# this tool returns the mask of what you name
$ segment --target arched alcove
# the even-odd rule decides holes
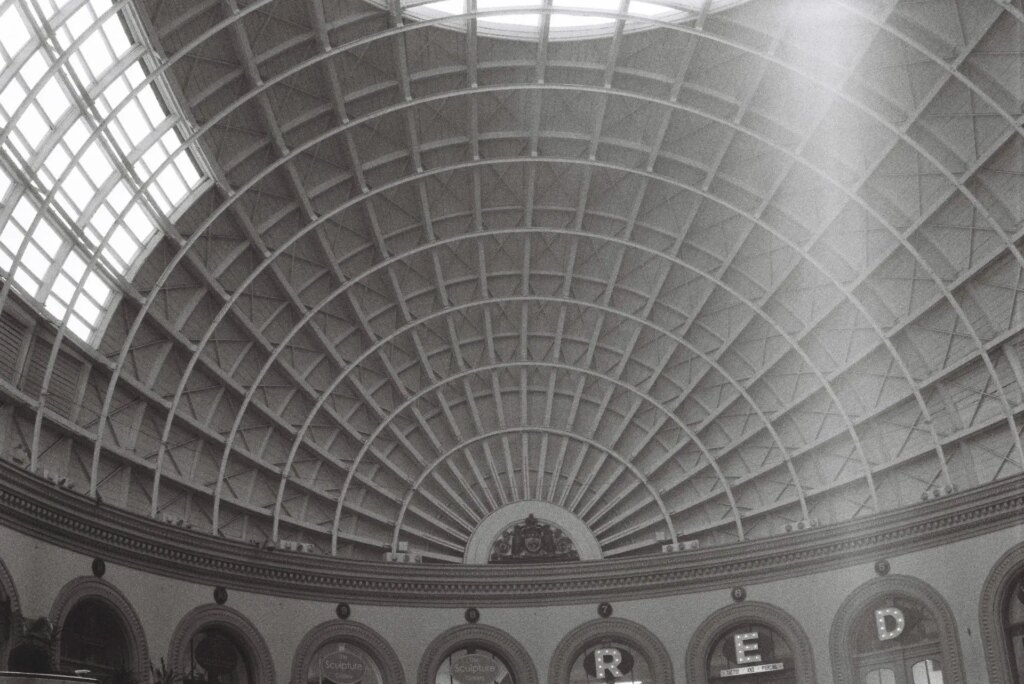
[[[305,635],[296,650],[291,669],[291,684],[302,684],[308,680],[308,674],[318,653],[334,644],[342,644],[355,648],[356,662],[370,658],[377,669],[375,675],[380,684],[405,684],[404,672],[398,657],[390,643],[374,630],[362,624],[345,620],[333,620],[316,625]],[[376,684],[373,680],[366,678],[364,684]]]
[[[813,654],[809,639],[797,620],[781,609],[771,604],[749,601],[728,606],[717,611],[703,621],[692,637],[686,653],[686,675],[689,682],[708,682],[714,674],[710,666],[712,653],[724,639],[730,636],[740,637],[739,641],[747,651],[746,656],[752,658],[758,650],[750,648],[761,643],[758,637],[770,636],[773,640],[783,641],[786,648],[786,657],[778,660],[750,663],[770,665],[781,661],[786,665],[782,671],[788,671],[792,674],[791,681],[801,684],[816,684]],[[740,630],[736,635],[730,634],[736,630]]]
[[[14,636],[18,627],[21,617],[20,601],[14,581],[2,559],[0,559],[0,669],[7,669],[8,657]]]
[[[1020,589],[1024,576],[1024,542],[1004,553],[990,571],[983,586],[979,602],[979,620],[987,670],[991,684],[1015,684],[1024,673],[1015,659],[1010,643],[1012,625],[1010,611],[1011,601],[1024,601],[1024,593]]]
[[[183,677],[183,683],[191,680],[190,674],[196,671],[195,652],[203,640],[212,639],[226,644],[220,650],[230,647],[236,648],[242,660],[236,667],[245,669],[244,684],[276,684],[273,660],[265,640],[251,621],[235,609],[225,606],[208,604],[195,608],[183,617],[172,634],[168,654],[169,664],[173,671]]]
[[[88,669],[102,679],[141,682],[148,681],[150,660],[144,631],[140,620],[132,605],[122,592],[109,582],[95,577],[79,577],[65,584],[56,597],[50,611],[49,618],[57,631],[54,646],[54,665],[58,670],[71,669]]]
[[[919,579],[907,576],[895,575],[872,579],[854,590],[841,605],[833,622],[829,642],[834,681],[838,684],[852,684],[863,681],[865,677],[875,677],[887,682],[890,675],[897,681],[916,681],[921,669],[926,681],[935,681],[934,668],[942,673],[938,680],[946,684],[961,684],[965,683],[959,640],[953,613],[948,604],[934,588]]]
[[[511,676],[512,684],[538,684],[539,680],[536,669],[528,652],[518,641],[503,631],[494,627],[482,625],[461,625],[447,630],[434,639],[427,647],[421,660],[417,674],[417,684],[435,684],[438,671],[453,654],[462,651],[477,649],[483,649],[497,658]]]
[[[575,668],[581,664],[581,659],[593,649],[604,647],[611,649],[633,649],[632,658],[643,657],[653,682],[674,682],[670,655],[657,636],[640,624],[620,618],[605,618],[593,620],[578,626],[561,640],[555,650],[549,670],[549,684],[568,684]]]

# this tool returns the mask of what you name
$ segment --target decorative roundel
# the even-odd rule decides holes
[[[469,623],[474,624],[478,622],[480,618],[480,611],[476,608],[471,607],[466,609],[464,616],[465,616],[465,620]]]
[[[346,603],[341,602],[336,605],[336,614],[338,618],[344,620],[349,618],[351,614],[351,609],[350,605]]]
[[[106,565],[104,559],[97,558],[92,561],[91,568],[93,575],[98,578],[102,578],[106,571]]]
[[[731,588],[731,598],[736,602],[740,602],[745,600],[747,596],[747,592],[745,588],[741,586]]]
[[[228,593],[226,588],[218,586],[214,590],[213,594],[214,600],[218,605],[223,605],[227,602],[228,598]]]
[[[598,613],[602,618],[606,618],[611,617],[613,613],[613,609],[611,604],[607,602],[603,602],[598,605]]]
[[[875,571],[879,576],[883,576],[888,575],[891,569],[891,565],[889,561],[885,559],[881,559],[876,562],[874,566]]]

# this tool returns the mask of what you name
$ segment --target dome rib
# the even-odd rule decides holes
[[[371,558],[405,538],[427,560],[455,561],[481,517],[505,503],[535,496],[560,504],[592,525],[606,554],[649,553],[664,525],[673,541],[693,536],[708,545],[780,534],[786,525],[844,521],[1018,472],[1024,463],[1018,420],[1023,396],[1014,274],[1024,270],[1016,193],[1024,121],[1009,69],[993,65],[1021,33],[1024,14],[1003,2],[971,4],[939,16],[914,13],[903,3],[821,2],[808,19],[802,3],[751,3],[683,25],[649,21],[651,31],[629,33],[621,11],[610,36],[590,41],[551,41],[547,13],[535,43],[515,43],[479,33],[476,21],[487,12],[468,12],[465,34],[403,20],[397,0],[384,12],[310,3],[215,1],[176,14],[158,2],[140,2],[169,56],[148,77],[172,74],[199,124],[182,146],[201,144],[211,159],[216,187],[181,216],[126,289],[101,348],[112,358],[77,381],[97,414],[82,431],[89,493],[107,495],[120,480],[128,503],[147,482],[151,517],[174,511],[219,536],[310,540],[338,555]],[[59,331],[43,355],[40,392],[15,401],[32,415],[31,467],[51,466],[50,433],[79,429],[62,423],[65,354],[82,348]],[[125,440],[126,424],[144,425],[152,433]],[[837,31],[845,40],[815,53]]]

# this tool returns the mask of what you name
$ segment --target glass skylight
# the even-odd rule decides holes
[[[156,64],[154,52],[132,38],[127,28],[132,20],[110,0],[0,0],[0,277],[7,278],[81,339],[95,341],[120,292],[119,278],[128,278],[158,238],[161,224],[173,217],[207,180],[197,163],[194,151],[182,145],[186,122],[165,104],[159,79],[144,85],[147,64]]]
[[[456,16],[472,11],[486,13],[478,17],[478,32],[516,38],[536,38],[545,12],[535,11],[550,8],[549,37],[556,40],[598,36],[612,33],[617,21],[616,14],[623,12],[627,15],[625,30],[638,30],[652,25],[644,20],[680,22],[698,17],[706,0],[482,0],[402,0],[402,6],[409,17],[416,19],[435,19],[445,15]],[[748,0],[710,0],[707,12],[717,12]],[[455,19],[444,24],[454,28],[465,28],[465,19]]]

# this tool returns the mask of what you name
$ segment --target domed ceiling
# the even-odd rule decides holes
[[[316,552],[369,560],[405,548],[428,561],[462,562],[471,536],[485,518],[527,500],[555,506],[593,532],[604,558],[653,553],[674,542],[716,546],[869,516],[1021,473],[1024,183],[1024,10],[1011,0],[759,0],[678,4],[686,20],[644,19],[623,2],[603,11],[602,30],[552,31],[553,4],[527,5],[539,17],[528,35],[498,31],[499,4],[419,21],[359,0],[138,0],[136,10],[160,59],[147,68],[165,75],[193,128],[213,185],[184,210],[124,287],[97,349],[62,336],[10,298],[4,309],[6,456],[118,507],[231,539],[306,543]]]

